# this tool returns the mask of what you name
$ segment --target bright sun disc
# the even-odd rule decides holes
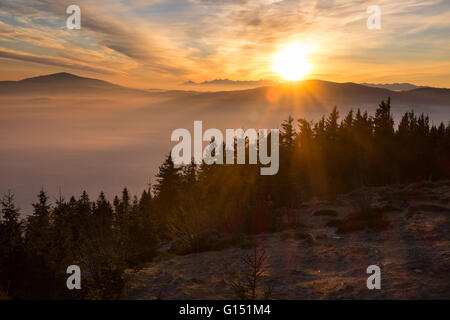
[[[273,59],[272,70],[280,75],[287,80],[292,81],[297,81],[303,78],[309,74],[312,69],[312,65],[307,59],[308,54],[311,52],[310,48],[297,44],[292,44],[287,46],[280,51],[274,55]]]

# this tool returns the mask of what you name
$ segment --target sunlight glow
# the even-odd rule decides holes
[[[272,70],[287,80],[292,81],[297,81],[303,78],[309,74],[312,70],[313,66],[308,60],[308,55],[312,53],[313,47],[296,43],[291,43],[283,48],[273,56],[272,66]]]

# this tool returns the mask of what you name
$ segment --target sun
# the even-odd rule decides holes
[[[312,47],[305,45],[297,43],[291,43],[283,48],[273,56],[272,65],[272,71],[276,72],[285,79],[289,81],[297,81],[305,77],[311,72],[313,68],[312,64],[308,60],[308,56],[312,51]]]

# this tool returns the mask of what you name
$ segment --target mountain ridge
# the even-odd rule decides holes
[[[430,86],[419,86],[414,84],[408,83],[376,83],[378,84],[370,83],[361,83],[361,85],[367,86],[371,87],[384,88],[388,89],[392,91],[408,91],[420,88],[426,88]]]
[[[289,82],[272,85],[226,91],[211,91],[203,92],[199,91],[167,90],[158,92],[128,88],[102,80],[82,77],[70,73],[62,72],[53,74],[38,76],[17,81],[0,81],[0,95],[25,95],[29,94],[50,95],[66,94],[109,95],[113,93],[146,96],[165,96],[177,103],[193,103],[206,103],[212,105],[223,103],[241,105],[245,107],[245,103],[253,104],[258,103],[273,103],[293,105],[319,106],[328,105],[347,105],[354,106],[378,103],[390,96],[395,103],[414,106],[421,105],[431,105],[450,106],[450,89],[429,87],[419,87],[405,91],[395,91],[382,87],[373,87],[351,82],[339,83],[325,80],[313,79],[296,82]]]
[[[124,87],[110,82],[98,79],[83,77],[73,74],[64,72],[50,74],[31,77],[16,81],[0,81],[0,94],[31,94],[36,93],[41,94],[46,94],[83,93],[83,92],[92,94],[96,92],[100,93],[104,93],[104,91],[113,91],[123,93],[144,93],[146,92],[138,89]]]

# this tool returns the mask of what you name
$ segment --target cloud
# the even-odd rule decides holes
[[[94,67],[87,65],[75,62],[71,59],[66,59],[54,57],[41,56],[30,54],[9,50],[4,49],[0,49],[0,58],[4,58],[9,59],[35,63],[72,69],[85,71],[94,72],[107,75],[112,75],[117,74],[117,71],[109,69],[102,67]]]
[[[80,35],[92,39],[101,47],[96,50],[102,50],[103,47],[110,49],[141,64],[146,68],[158,73],[169,74],[183,74],[183,67],[178,67],[171,61],[170,50],[160,45],[161,41],[151,33],[147,33],[148,29],[145,25],[136,25],[140,22],[130,23],[130,19],[125,17],[121,18],[115,13],[113,4],[107,7],[114,11],[108,12],[113,16],[108,16],[103,13],[104,9],[99,9],[100,5],[95,6],[88,2],[84,1],[79,1],[79,5],[82,9],[82,29]],[[60,18],[62,23],[62,28],[64,28],[66,15],[65,11],[67,3],[59,1],[37,0],[32,5],[26,2],[12,3],[7,0],[7,9],[16,13],[36,15],[36,13],[44,11],[49,15],[55,18]],[[33,33],[38,34],[43,27],[35,24],[33,27]],[[54,42],[65,42],[65,39],[53,39]],[[66,32],[66,37],[71,37],[70,32]],[[17,35],[16,39],[20,38],[25,41],[26,39]],[[93,71],[98,68],[92,68]]]
[[[82,31],[70,32],[64,28],[67,2],[58,0],[3,0],[0,10],[0,41],[8,43],[7,48],[26,54],[48,57],[52,62],[56,58],[72,59],[77,63],[95,70],[102,64],[108,69],[116,70],[138,79],[158,84],[163,81],[179,84],[189,79],[199,82],[216,78],[239,79],[249,81],[275,77],[270,70],[271,56],[284,44],[295,41],[314,43],[319,49],[311,58],[315,68],[313,77],[322,74],[329,75],[333,81],[376,81],[370,78],[358,79],[351,78],[358,74],[377,74],[381,64],[400,69],[396,62],[407,61],[415,65],[431,60],[448,61],[444,54],[449,51],[449,44],[445,40],[450,28],[450,2],[446,0],[377,0],[382,12],[382,29],[377,32],[366,28],[367,8],[374,1],[348,0],[323,1],[319,0],[163,0],[76,0],[82,11]],[[398,81],[412,81],[415,79],[398,79]],[[392,70],[393,75],[401,70]],[[364,72],[355,69],[363,68]]]

